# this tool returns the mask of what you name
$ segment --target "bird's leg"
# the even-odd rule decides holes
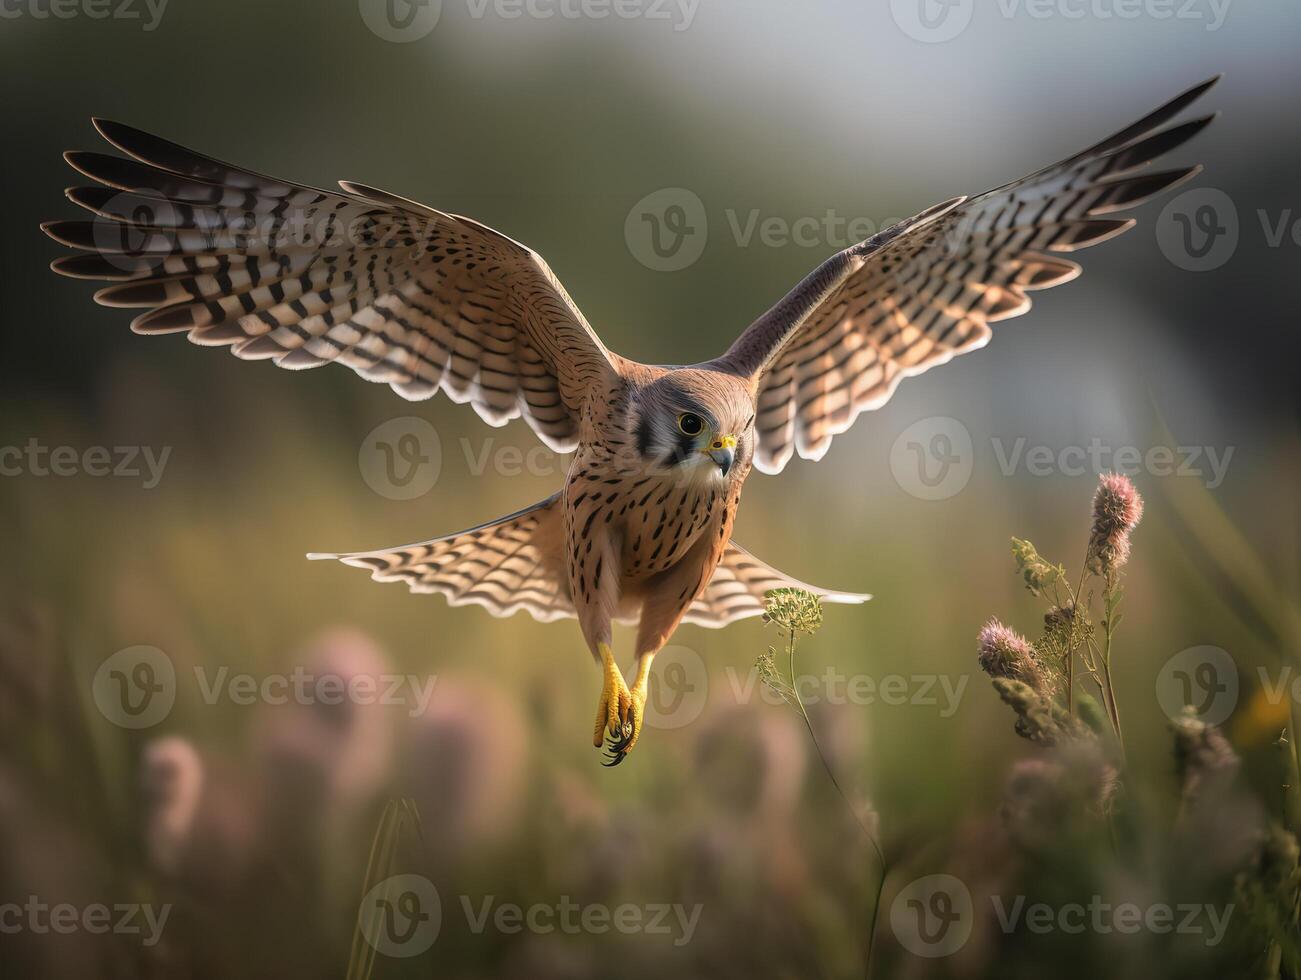
[[[602,641],[597,644],[602,661],[603,687],[598,706],[594,729],[593,743],[596,748],[601,747],[608,733],[612,743],[624,738],[624,720],[632,699],[608,642]]]
[[[621,700],[620,721],[621,721],[619,737],[611,737],[608,747],[611,759],[604,765],[611,766],[619,765],[637,742],[643,726],[645,704],[647,700],[649,680],[654,651],[648,651],[639,655],[637,675],[631,690],[627,692],[626,700]]]

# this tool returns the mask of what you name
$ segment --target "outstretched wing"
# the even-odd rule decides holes
[[[308,555],[309,559],[336,559],[353,566],[368,569],[376,582],[405,582],[412,592],[444,594],[451,605],[480,604],[496,617],[509,616],[522,609],[544,622],[575,615],[558,557],[563,554],[559,493],[523,510],[472,529],[423,542],[370,552]]]
[[[608,353],[540,255],[469,218],[444,213],[359,184],[341,181],[342,193],[306,187],[233,167],[119,123],[95,120],[101,135],[132,158],[72,151],[64,156],[74,168],[103,185],[69,189],[68,198],[96,214],[92,220],[48,222],[43,229],[61,243],[85,252],[54,261],[53,270],[72,277],[111,281],[94,296],[103,305],[148,309],[131,323],[137,333],[185,332],[196,345],[228,346],[241,359],[269,358],[282,367],[301,370],[336,361],[414,401],[443,390],[455,401],[469,402],[488,423],[500,426],[521,414],[547,445],[564,452],[576,447],[581,399],[591,387],[617,384],[616,356]]]
[[[1212,121],[1212,116],[1160,129],[1218,81],[1216,77],[1184,93],[1131,126],[1080,153],[1025,178],[970,199],[957,199],[933,208],[827,260],[738,338],[716,365],[758,381],[756,466],[768,474],[780,471],[795,452],[806,459],[821,459],[835,434],[846,431],[861,412],[884,405],[902,377],[918,374],[989,342],[993,322],[1020,315],[1031,307],[1027,292],[1068,282],[1082,271],[1075,262],[1055,256],[1101,242],[1131,228],[1135,219],[1112,217],[1197,174],[1199,166],[1150,173],[1150,161],[1185,142]]]
[[[705,590],[688,609],[683,621],[710,628],[720,628],[737,620],[762,614],[764,610],[764,597],[771,589],[796,588],[818,595],[824,602],[854,604],[866,602],[872,596],[821,589],[796,580],[778,571],[755,557],[734,542],[729,542],[724,555]]]

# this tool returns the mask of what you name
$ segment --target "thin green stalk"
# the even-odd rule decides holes
[[[796,642],[796,631],[791,628],[788,642],[788,668],[794,700],[808,731],[816,752],[832,784],[840,795],[874,850],[881,869],[874,901],[866,956],[865,977],[870,978],[875,942],[876,928],[885,880],[888,874],[888,865],[882,848],[871,830],[839,782],[834,771],[822,750],[816,733],[800,695],[794,665],[794,657]]]
[[[1122,765],[1127,760],[1118,707],[1111,676],[1111,654],[1115,625],[1116,593],[1114,583],[1109,576],[1104,596],[1104,602],[1106,615],[1105,624],[1105,640],[1101,660],[1111,718],[1121,756]]]

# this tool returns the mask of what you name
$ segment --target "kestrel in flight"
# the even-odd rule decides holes
[[[638,364],[607,349],[539,254],[472,219],[442,212],[361,184],[342,180],[342,193],[303,186],[233,167],[119,123],[95,120],[101,135],[130,158],[70,151],[67,163],[101,185],[70,189],[66,195],[97,218],[43,225],[54,240],[81,251],[52,263],[61,275],[112,282],[94,295],[101,305],[147,308],[131,325],[142,334],[185,332],[191,341],[296,370],[337,362],[413,401],[444,391],[496,427],[521,416],[549,448],[575,454],[561,491],[537,504],[467,531],[399,547],[326,557],[371,570],[373,578],[445,595],[453,605],[476,602],[500,617],[524,609],[543,621],[574,615],[604,676],[593,740],[617,764],[640,738],[652,658],[683,621],[716,628],[762,611],[766,592],[786,585],[806,589],[831,602],[861,602],[866,596],[808,587],[764,563],[730,540],[738,501],[751,467],[777,474],[794,454],[816,461],[863,411],[883,406],[900,381],[988,343],[993,323],[1027,312],[1030,292],[1073,280],[1081,267],[1060,256],[1127,231],[1135,219],[1115,216],[1196,174],[1199,166],[1153,172],[1149,162],[1200,132],[1213,116],[1165,126],[1218,80],[1210,79],[1086,151],[1001,188],[939,204],[827,259],[713,360],[687,367]],[[628,687],[611,650],[612,621],[638,619],[635,681]]]

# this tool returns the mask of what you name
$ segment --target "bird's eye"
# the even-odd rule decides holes
[[[703,420],[697,415],[692,413],[684,413],[679,416],[677,422],[680,431],[686,435],[693,436],[700,434],[703,430],[704,426]]]

